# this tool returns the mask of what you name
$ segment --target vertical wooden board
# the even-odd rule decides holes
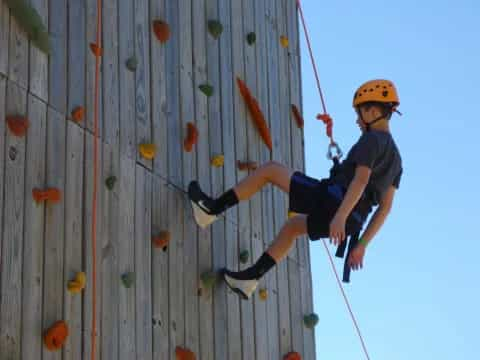
[[[14,82],[24,89],[28,89],[28,39],[27,35],[20,26],[13,16],[10,17],[9,40],[9,49],[8,54],[9,58],[8,63],[9,69],[8,74],[9,80]]]
[[[288,101],[289,87],[286,77],[288,70],[286,64],[288,51],[277,45],[278,49],[278,78],[279,100],[279,111],[278,116],[280,131],[280,158],[282,163],[289,167],[291,166],[290,145],[290,121]],[[289,294],[288,264],[285,258],[277,268],[278,284],[278,301],[279,333],[280,337],[279,341],[280,355],[290,352],[291,344],[290,303]],[[275,208],[276,234],[287,219],[288,194],[277,194],[277,204]],[[286,0],[276,1],[277,20],[278,30],[276,33],[276,43],[280,44],[279,37],[286,34],[286,17],[285,6]],[[295,243],[287,256],[291,256],[296,251]]]
[[[63,304],[65,287],[64,270],[65,211],[65,190],[66,138],[66,124],[63,116],[53,108],[49,107],[47,115],[47,131],[46,184],[46,188],[56,188],[60,190],[62,195],[60,202],[56,203],[47,202],[45,206],[45,237],[44,260],[43,317],[43,322],[44,330],[64,317]],[[61,359],[61,352],[51,352],[43,347],[43,359]]]
[[[141,360],[147,360],[152,359],[152,305],[151,301],[152,297],[151,286],[151,208],[152,176],[148,170],[137,164],[136,171],[136,188],[135,211],[135,281],[136,307],[136,359]]]
[[[30,55],[29,88],[30,92],[45,102],[48,102],[48,65],[49,57],[30,42]],[[48,26],[48,0],[30,0],[31,5],[36,9],[42,18],[45,26]]]
[[[118,21],[121,26],[121,35],[118,40],[119,42],[119,109],[120,133],[120,152],[122,156],[126,156],[136,160],[137,152],[137,146],[135,134],[135,73],[127,69],[126,63],[131,57],[135,55],[134,28],[134,2],[128,1],[121,1],[118,3],[119,17]]]
[[[256,51],[256,94],[259,104],[267,104],[268,98],[267,88],[266,49],[267,44],[265,14],[265,2],[255,1],[255,31],[257,39],[255,45]],[[267,330],[268,326],[268,322],[266,304],[260,301],[257,295],[254,299],[255,309],[256,356],[257,360],[269,359],[269,351],[268,334]],[[254,262],[260,257],[264,250],[264,242],[272,239],[265,240],[268,235],[268,229],[264,229],[265,225],[264,217],[265,217],[264,207],[268,207],[265,197],[269,195],[271,200],[270,188],[260,194],[261,202],[261,206],[258,214],[252,213],[252,217],[257,215],[260,220],[258,238],[253,241],[253,260]],[[258,139],[259,153],[259,162],[263,163],[271,159],[266,146]],[[265,285],[265,277],[262,286]]]
[[[153,345],[153,359],[168,359],[169,353],[169,344],[168,339],[169,333],[168,329],[169,319],[169,302],[168,291],[169,287],[168,258],[168,248],[164,251],[157,249],[152,250],[152,289]],[[153,176],[152,183],[152,235],[157,235],[161,231],[170,231],[168,224],[168,191],[166,186],[166,182],[157,176]],[[177,241],[173,237],[170,241]]]
[[[67,88],[67,40],[68,36],[67,23],[67,2],[63,0],[50,0],[49,7],[49,32],[55,35],[51,37],[51,44],[52,50],[49,59],[49,105],[61,113],[66,114]]]
[[[302,114],[301,97],[299,82],[300,72],[299,45],[298,36],[299,27],[297,9],[296,5],[294,1],[287,1],[287,32],[289,41],[288,73],[290,93],[290,104],[295,104]],[[290,132],[291,140],[290,144],[292,160],[292,168],[298,171],[305,171],[303,160],[304,147],[303,138],[303,130],[298,127],[292,119],[290,127]],[[301,261],[299,257],[304,251],[307,241],[306,237],[301,237],[296,243],[297,250],[292,253],[292,258]],[[289,113],[291,115],[291,109]]]
[[[207,39],[207,67],[208,77],[207,82],[213,86],[214,92],[213,96],[209,98],[209,130],[210,156],[218,154],[223,154],[222,139],[223,134],[222,127],[222,120],[220,115],[222,94],[220,74],[220,49],[219,40],[215,39],[208,32]],[[214,359],[224,359],[228,358],[228,334],[227,319],[228,315],[227,302],[227,289],[223,282],[216,287],[213,295],[214,313]],[[226,266],[225,222],[225,218],[223,217],[211,225],[213,265],[214,269],[218,270]],[[224,181],[222,168],[215,168],[211,167],[212,196],[219,196],[224,190]],[[206,21],[215,20],[219,20],[218,4],[218,0],[206,0]]]
[[[104,2],[103,19],[103,48],[104,54],[103,59],[103,107],[104,111],[103,132],[103,139],[105,143],[112,144],[116,153],[117,151],[116,144],[119,144],[119,136],[120,128],[118,112],[119,112],[119,79],[118,74],[119,70],[118,49],[119,35],[118,26],[118,0],[110,0]]]
[[[184,249],[184,286],[185,308],[185,346],[198,355],[200,346],[199,342],[198,287],[198,249],[197,226],[191,214],[191,207],[186,197],[183,202],[184,230],[183,251]],[[188,122],[195,122],[194,118],[193,69],[192,58],[193,54],[192,25],[192,4],[191,0],[178,0],[179,27],[181,30],[179,38],[180,80],[181,105],[180,112],[180,119],[185,129]],[[186,189],[190,181],[196,177],[196,150],[189,153],[183,152],[183,175],[182,188]]]
[[[130,360],[136,358],[135,327],[135,314],[136,310],[135,301],[135,293],[134,289],[128,289],[121,285],[121,275],[135,270],[134,252],[135,228],[135,201],[136,187],[135,183],[136,165],[136,160],[126,156],[120,156],[120,169],[118,177],[119,218],[118,227],[118,262],[119,270],[117,278],[114,282],[119,288],[118,306],[119,310],[119,330],[118,341],[119,345],[118,356],[119,360]]]
[[[301,291],[300,280],[301,273],[298,263],[292,259],[288,258],[286,260],[288,267],[289,284],[290,306],[290,314],[292,329],[291,338],[292,340],[291,351],[295,351],[299,353],[306,359],[304,351],[303,330],[303,315],[302,297],[303,295]]]
[[[312,285],[311,280],[311,276],[310,263],[308,260],[304,267],[300,269],[300,281],[302,296],[302,302],[303,314],[309,314],[313,312]],[[315,329],[309,329],[304,326],[303,328],[304,332],[304,348],[305,358],[310,359],[315,359]]]
[[[25,137],[16,137],[7,129],[5,143],[5,148],[8,154],[5,159],[4,202],[4,226],[2,234],[1,268],[1,289],[0,318],[0,347],[3,356],[7,360],[19,359],[21,355],[21,307],[22,285],[22,264],[24,213],[24,190]],[[22,89],[16,84],[9,81],[7,91],[6,114],[15,114],[26,115],[26,91]]]
[[[85,101],[86,109],[85,126],[92,134],[94,130],[95,92],[96,62],[96,58],[93,54],[90,47],[91,45],[96,43],[97,23],[97,6],[98,0],[85,0],[86,12],[86,61],[86,103]],[[99,82],[98,86],[98,133],[101,138],[102,135],[103,112],[102,105],[103,107],[102,96],[103,83],[102,68],[102,58],[100,58],[100,68],[98,82]]]
[[[83,262],[83,248],[82,243],[84,232],[82,227],[83,195],[84,133],[82,129],[72,122],[67,122],[66,149],[65,202],[65,234],[64,285],[64,290],[69,281],[74,279],[77,273],[84,271]],[[74,294],[64,291],[64,319],[67,323],[69,327],[69,338],[64,348],[64,359],[78,360],[82,360],[82,333],[83,329],[82,316],[82,293]]]
[[[0,47],[2,50],[0,53],[0,75],[7,75],[8,73],[9,46],[9,35],[10,13],[5,1],[0,3]]]
[[[233,45],[231,1],[218,1],[219,18],[224,27],[222,35],[219,39],[220,59],[221,97],[221,107],[222,129],[223,151],[225,161],[224,166],[224,186],[225,190],[233,187],[236,182],[236,169],[235,142],[241,135],[235,133],[236,115],[235,117],[233,102],[233,86],[236,85],[234,74],[232,70],[233,60]],[[231,291],[227,291],[227,313],[228,345],[227,358],[233,360],[241,360],[241,338],[240,299],[238,295]],[[228,220],[225,223],[225,236],[226,262],[227,268],[236,271],[238,268],[238,207],[234,207],[227,210],[225,214]],[[241,14],[235,14],[236,17]]]
[[[166,68],[166,52],[167,46],[161,43],[153,34],[150,38],[150,59],[151,93],[151,108],[152,130],[153,141],[157,146],[157,154],[153,161],[153,170],[155,174],[159,174],[164,177],[168,175],[168,131],[165,130],[168,128],[167,115],[167,90],[166,73],[169,69]],[[157,20],[166,21],[165,0],[159,0],[150,2],[150,14],[149,31],[152,31],[152,21]]]
[[[84,219],[83,223],[84,227],[84,267],[87,278],[87,285],[84,291],[83,300],[83,320],[84,324],[83,341],[83,352],[86,356],[90,356],[92,349],[92,343],[91,339],[93,330],[96,336],[95,345],[95,355],[98,359],[100,355],[100,343],[101,335],[99,332],[100,326],[99,322],[101,311],[101,270],[100,266],[101,244],[100,240],[102,226],[100,209],[101,211],[100,203],[101,199],[98,192],[95,209],[96,217],[96,239],[95,243],[96,255],[96,294],[95,298],[96,304],[96,320],[95,329],[92,329],[93,305],[93,235],[92,231],[93,221],[93,199],[94,177],[94,137],[86,131],[85,136],[84,187]],[[99,165],[95,182],[101,186],[102,182],[102,175],[100,166]],[[102,164],[102,158],[101,147],[99,143],[97,157],[98,165]]]
[[[253,6],[247,9],[243,8],[248,5],[246,1],[233,1],[231,5],[232,49],[232,59],[233,81],[237,75],[245,81],[246,79],[246,69],[244,53],[246,46],[246,32],[244,28],[244,22],[248,21],[252,24],[253,10]],[[245,161],[249,158],[247,129],[248,121],[245,105],[240,93],[235,82],[232,84],[233,109],[235,128],[235,150],[236,156],[233,162],[234,167],[236,164],[236,160]],[[241,351],[242,359],[253,359],[255,346],[254,333],[254,323],[253,306],[252,301],[240,301],[240,324]],[[252,237],[250,218],[250,202],[241,202],[238,206],[238,251],[248,250],[251,255],[251,239]],[[239,255],[236,251],[234,266],[242,270],[251,265],[251,256],[250,256],[248,264],[241,264],[237,265]],[[236,174],[237,182],[246,176],[246,172],[237,169]],[[248,15],[252,18],[247,19]]]
[[[198,86],[207,81],[207,59],[206,38],[208,34],[206,27],[207,21],[205,16],[206,12],[206,0],[197,0],[192,2],[192,13],[197,15],[192,17],[193,25],[194,90],[195,108],[195,118],[199,135],[199,139],[195,149],[197,157],[197,179],[202,189],[211,194],[210,165],[209,134],[208,99],[198,90]],[[214,359],[214,339],[213,316],[213,295],[212,291],[203,290],[202,295],[199,299],[199,321],[200,347],[198,357],[201,359]],[[212,248],[211,227],[198,230],[198,274],[212,270]]]
[[[169,358],[175,358],[175,346],[184,344],[185,340],[184,301],[183,272],[183,242],[184,238],[183,227],[183,214],[182,206],[184,198],[175,186],[169,186],[168,197],[169,219],[169,228],[174,240],[169,248],[169,312],[170,316],[169,333]],[[165,46],[166,50],[166,83],[170,85],[167,99],[168,145],[168,180],[176,186],[181,186],[183,182],[181,161],[182,157],[181,147],[183,134],[179,119],[180,103],[180,84],[178,67],[179,61],[179,30],[178,6],[177,2],[166,1],[166,18],[171,30],[171,38]]]
[[[119,166],[118,145],[103,143],[102,181],[99,185],[99,195],[101,198],[101,207],[102,235],[100,240],[101,252],[101,269],[102,279],[101,296],[102,300],[101,321],[101,350],[102,358],[113,359],[118,359],[118,350],[119,344],[118,340],[119,314],[118,308],[119,288],[118,278],[119,274],[118,267],[118,256],[119,246],[118,239],[119,233],[118,229],[119,213],[119,200],[117,183],[110,191],[107,187],[105,181],[111,176],[115,176],[118,180],[119,172]]]
[[[168,197],[169,219],[169,228],[174,240],[169,248],[169,312],[170,316],[169,333],[169,358],[175,358],[175,346],[184,344],[185,340],[184,299],[183,274],[184,270],[183,247],[184,236],[183,229],[183,195],[175,186],[169,186]],[[165,46],[166,50],[166,82],[169,86],[169,93],[167,98],[168,144],[168,180],[176,186],[181,186],[183,182],[181,161],[182,157],[181,147],[183,135],[180,120],[180,84],[178,67],[179,61],[179,37],[180,31],[179,26],[178,3],[166,1],[166,18],[171,30],[171,38]]]
[[[134,24],[135,44],[135,54],[138,60],[138,66],[135,75],[135,82],[136,94],[135,99],[136,123],[136,136],[138,144],[152,141],[152,127],[150,115],[150,73],[149,64],[150,58],[149,54],[150,34],[150,26],[148,12],[149,0],[137,0],[135,3],[135,20]],[[152,168],[152,161],[142,158],[139,154],[137,160],[146,167]]]
[[[6,125],[5,121],[0,121],[0,189],[3,189],[0,192],[0,233],[3,233],[3,222],[4,200],[4,181],[6,153],[5,148],[5,137]],[[6,87],[7,81],[5,77],[0,77],[0,119],[5,119],[6,115]],[[3,235],[0,241],[0,268],[1,270],[2,248],[2,243]],[[0,293],[0,305],[2,301],[2,296]],[[0,277],[0,289],[1,287],[1,275]]]
[[[40,334],[42,333],[42,305],[43,275],[44,220],[45,206],[34,202],[32,196],[32,188],[41,188],[45,187],[46,144],[47,106],[30,94],[28,101],[28,114],[30,125],[27,136],[26,150],[25,183],[25,211],[23,268],[22,317],[22,359],[31,360],[38,359],[38,354],[41,353],[42,345]]]
[[[86,101],[85,94],[86,88],[86,55],[88,50],[87,46],[86,31],[86,6],[85,1],[76,1],[68,1],[68,79],[68,95],[67,114],[69,115],[76,107],[86,107]],[[86,118],[78,124],[85,128]]]

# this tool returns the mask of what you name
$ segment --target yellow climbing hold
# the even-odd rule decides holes
[[[142,157],[148,160],[152,160],[155,156],[156,152],[156,145],[151,143],[143,143],[139,145],[139,151]]]
[[[84,272],[78,272],[76,275],[74,280],[70,281],[69,282],[67,288],[70,293],[78,293],[85,288],[86,284],[86,276]]]
[[[280,41],[283,48],[287,48],[289,45],[289,41],[288,37],[284,36],[283,34],[280,38]]]
[[[224,164],[224,155],[215,155],[211,160],[211,165],[215,167],[222,167]]]
[[[268,290],[264,288],[263,288],[259,290],[259,296],[260,300],[265,301],[267,300],[268,296]]]
[[[288,211],[288,217],[289,219],[299,214],[296,214],[298,213],[292,211]]]

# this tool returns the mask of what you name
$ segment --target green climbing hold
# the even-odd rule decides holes
[[[209,20],[208,23],[208,28],[211,35],[216,39],[218,39],[223,31],[223,26],[219,21],[215,20]]]
[[[249,252],[248,250],[244,250],[240,252],[239,259],[242,264],[246,264],[248,262],[249,258]]]
[[[256,41],[256,34],[254,32],[250,32],[247,36],[247,42],[249,45],[253,45]]]
[[[317,314],[313,313],[312,314],[304,316],[304,323],[307,328],[311,329],[315,327],[318,323],[319,322],[319,318]]]
[[[118,179],[114,176],[111,176],[106,179],[105,184],[108,189],[111,190],[113,189],[117,180]]]
[[[213,94],[213,87],[211,85],[207,84],[203,84],[199,86],[199,89],[208,97],[212,96]]]
[[[133,56],[129,58],[126,63],[127,68],[131,71],[134,72],[136,71],[138,65],[138,61],[136,57],[134,56]]]
[[[205,289],[206,288],[211,288],[214,286],[217,279],[217,273],[213,271],[208,271],[201,274],[201,281]]]
[[[121,277],[123,285],[127,288],[131,288],[133,285],[135,278],[135,276],[133,272],[128,272],[124,274]]]
[[[46,54],[49,54],[51,50],[50,43],[50,39],[47,28],[46,28],[41,17],[35,8],[29,4],[26,0],[6,0],[6,3],[10,10],[11,14],[26,33],[34,45]]]

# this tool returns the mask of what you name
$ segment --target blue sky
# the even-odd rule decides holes
[[[480,359],[480,351],[478,347],[480,316],[480,274],[478,258],[480,251],[480,159],[480,118],[478,110],[480,103],[480,2],[472,0],[401,1],[391,2],[376,0],[356,1],[352,0],[332,1],[302,0],[328,109],[335,121],[334,135],[345,151],[358,139],[359,134],[351,104],[352,93],[361,83],[372,78],[388,78],[396,83],[400,95],[403,117],[395,116],[392,121],[392,132],[402,154],[404,173],[391,215],[367,251],[364,270],[352,273],[352,282],[345,287],[357,317],[372,359]],[[316,331],[317,358],[330,360],[363,359],[362,349],[335,281],[322,244],[311,243],[315,311],[321,316]],[[322,110],[303,35],[301,30],[302,52],[303,101],[304,106],[307,174],[320,178],[327,175],[330,164],[325,157],[327,143],[323,125],[315,120],[315,115]],[[342,262],[337,259],[337,266],[341,272]]]

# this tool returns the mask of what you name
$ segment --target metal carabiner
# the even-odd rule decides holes
[[[330,160],[338,159],[342,158],[343,154],[343,153],[339,146],[336,142],[332,141],[329,145],[328,147],[327,158]],[[336,154],[333,153],[335,152]]]

